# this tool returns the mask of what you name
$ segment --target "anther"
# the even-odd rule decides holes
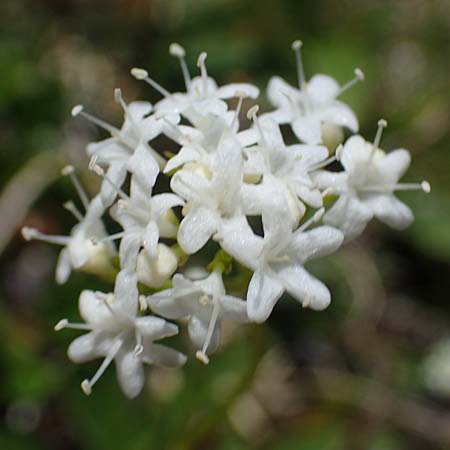
[[[92,388],[90,383],[89,380],[85,379],[86,380],[83,380],[81,384],[81,388],[85,395],[90,396],[92,392]]]
[[[65,328],[66,328],[69,322],[68,319],[64,318],[66,319],[62,319],[54,326],[54,330],[56,331],[60,331]]]
[[[429,182],[425,180],[421,182],[421,186],[422,190],[426,193],[430,193],[431,191],[431,186]]]
[[[259,110],[259,105],[253,105],[247,112],[247,117],[249,120],[254,119],[256,115]]]
[[[196,353],[196,358],[203,363],[203,364],[208,365],[210,361],[209,358],[203,351],[199,350]]]
[[[27,241],[29,241],[33,239],[37,234],[37,230],[33,228],[24,226],[21,230],[22,237]]]
[[[335,156],[337,161],[339,161],[341,160],[344,148],[345,147],[341,144],[339,144],[335,151]]]
[[[74,117],[78,116],[83,110],[83,105],[79,105],[81,104],[74,106],[71,111],[71,115]]]
[[[173,56],[180,58],[186,57],[185,56],[186,53],[184,48],[179,44],[174,42],[175,43],[171,43],[169,47],[169,53]]]

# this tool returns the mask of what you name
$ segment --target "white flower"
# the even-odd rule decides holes
[[[355,69],[355,78],[341,87],[333,78],[320,74],[314,76],[306,83],[300,53],[301,41],[295,41],[292,46],[296,54],[299,88],[292,87],[280,77],[274,76],[269,82],[267,92],[270,101],[278,110],[268,114],[280,123],[290,123],[294,132],[299,139],[308,144],[315,144],[323,142],[322,131],[322,124],[329,123],[345,127],[354,132],[358,132],[358,121],[352,110],[336,98],[364,77],[360,69]]]
[[[122,226],[124,230],[123,234],[129,237],[133,236],[145,249],[148,255],[152,259],[157,259],[157,248],[160,237],[167,238],[175,238],[177,231],[177,221],[171,209],[176,206],[180,206],[184,205],[184,201],[174,194],[170,193],[164,193],[152,196],[150,191],[145,190],[133,173],[130,186],[130,196],[124,197],[119,200],[117,208],[114,214],[117,220]]]
[[[242,169],[243,164],[240,145],[232,134],[223,137],[212,160],[210,178],[202,175],[197,171],[184,169],[180,170],[171,179],[171,189],[188,202],[183,211],[185,215],[178,231],[178,242],[184,251],[189,254],[195,253],[202,248],[211,237],[219,239],[222,234],[221,229],[224,224],[235,217],[242,214],[240,200],[240,192],[243,174]]]
[[[410,156],[408,151],[404,149],[398,149],[386,154],[378,148],[381,137],[382,130],[386,125],[385,120],[380,120],[377,134],[374,143],[367,142],[360,136],[353,136],[346,141],[340,161],[344,168],[345,172],[318,172],[315,176],[315,180],[321,187],[330,188],[332,193],[339,195],[339,199],[324,216],[324,222],[337,227],[343,231],[347,239],[352,239],[360,234],[370,219],[374,216],[383,222],[396,229],[405,229],[413,220],[413,214],[407,206],[395,197],[394,192],[400,190],[421,189],[429,193],[430,187],[427,182],[417,183],[398,183],[410,164]]]
[[[313,172],[335,160],[335,157],[327,158],[328,154],[326,147],[313,145],[297,145],[285,146],[278,124],[270,118],[258,120],[255,114],[254,118],[260,133],[259,144],[254,146],[245,148],[244,152],[246,159],[244,170],[246,179],[261,181],[257,184],[245,184],[242,190],[244,210],[249,215],[261,214],[265,199],[269,198],[271,189],[276,189],[282,192],[291,213],[294,227],[304,214],[305,210],[304,202],[317,209],[322,206],[322,195],[310,176]]]
[[[254,259],[251,267],[254,272],[249,285],[247,295],[247,310],[250,320],[257,322],[263,322],[269,317],[276,303],[282,295],[285,290],[304,306],[317,310],[325,309],[330,303],[330,292],[324,284],[307,272],[303,266],[309,260],[332,253],[338,249],[343,240],[343,233],[336,229],[328,226],[320,226],[309,231],[305,231],[311,224],[318,221],[323,213],[321,209],[311,218],[293,233],[286,218],[280,215],[265,223],[265,234],[259,258]]]
[[[150,115],[153,106],[147,102],[134,102],[128,105],[123,100],[120,90],[116,88],[115,95],[116,101],[121,104],[124,111],[124,123],[121,129],[116,128],[84,111],[80,104],[72,109],[72,116],[81,116],[108,131],[112,137],[99,142],[88,144],[87,153],[92,159],[92,167],[96,164],[108,167],[106,174],[107,179],[102,186],[101,193],[105,206],[109,206],[117,196],[117,187],[122,186],[128,170],[135,172],[145,186],[149,188],[153,187],[160,168],[164,167],[165,159],[147,143],[162,133],[164,123],[154,115]],[[178,122],[180,117],[176,114],[166,116],[167,121]]]
[[[172,44],[170,50],[171,54],[179,58],[182,69],[186,87],[186,93],[170,93],[149,77],[148,73],[143,69],[134,68],[131,73],[138,79],[145,81],[162,94],[165,98],[155,105],[155,109],[159,112],[176,112],[182,114],[195,124],[204,117],[211,114],[221,116],[227,112],[227,103],[223,100],[242,95],[248,97],[255,98],[259,95],[259,91],[255,86],[244,83],[236,83],[218,87],[214,79],[208,76],[205,61],[207,56],[206,52],[202,52],[198,58],[197,65],[200,69],[201,75],[192,79],[191,78],[184,59],[185,53],[184,49],[177,44]]]
[[[159,292],[147,298],[148,305],[154,313],[161,315],[170,319],[187,319],[189,336],[195,347],[199,349],[195,356],[206,364],[210,361],[206,353],[212,354],[220,344],[220,330],[221,320],[228,319],[242,323],[247,321],[246,304],[243,300],[226,294],[221,274],[215,270],[206,278],[202,280],[192,281],[177,273],[173,278],[173,288]]]
[[[65,283],[69,277],[72,270],[77,270],[99,274],[111,273],[113,270],[111,261],[117,252],[109,240],[101,218],[104,211],[104,206],[101,199],[98,195],[90,203],[76,176],[72,166],[68,166],[63,169],[63,175],[69,175],[79,194],[83,205],[86,211],[84,217],[72,202],[65,202],[64,207],[74,214],[79,223],[73,227],[69,236],[53,235],[47,235],[33,228],[27,227],[22,227],[22,235],[27,240],[39,240],[50,243],[64,246],[59,255],[56,270],[56,281],[60,284]]]
[[[113,360],[116,365],[117,375],[120,386],[127,397],[132,398],[139,394],[144,384],[144,373],[143,364],[153,364],[171,367],[177,367],[185,363],[186,357],[182,354],[168,347],[153,343],[153,341],[178,334],[178,327],[160,318],[149,316],[137,317],[138,305],[137,275],[122,271],[117,276],[114,294],[105,294],[86,290],[81,293],[79,301],[79,311],[86,324],[73,324],[64,319],[55,326],[56,330],[67,328],[87,330],[90,332],[77,338],[69,346],[68,355],[76,364],[103,357],[104,361],[92,379],[83,381],[81,385],[84,392],[89,395],[94,385],[99,379]]]
[[[154,288],[160,288],[174,273],[178,266],[178,260],[176,254],[171,248],[164,244],[159,243],[157,246],[157,251],[156,258],[150,258],[147,251],[144,250],[139,253],[137,260],[136,270],[139,281],[147,286]]]

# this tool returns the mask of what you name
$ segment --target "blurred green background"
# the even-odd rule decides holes
[[[0,378],[0,449],[129,450],[246,450],[426,450],[450,448],[450,304],[450,0],[30,0],[0,0]],[[142,98],[157,102],[159,95],[129,76],[130,67],[143,66],[170,91],[184,88],[177,61],[168,55],[168,45],[175,40],[186,47],[192,72],[199,51],[208,51],[208,71],[221,83],[246,80],[264,88],[271,75],[278,74],[295,83],[295,66],[290,44],[297,37],[304,41],[303,53],[307,77],[318,71],[332,75],[342,83],[351,78],[355,67],[363,68],[367,80],[344,95],[360,117],[361,132],[372,141],[380,116],[389,121],[381,145],[387,149],[406,147],[413,155],[412,167],[404,180],[429,180],[433,190],[428,196],[417,191],[400,196],[415,210],[416,222],[403,234],[373,222],[361,238],[310,268],[330,286],[334,296],[332,305],[322,314],[300,308],[292,299],[280,302],[270,320],[262,326],[227,327],[223,348],[206,368],[197,361],[184,335],[175,343],[192,357],[182,371],[150,369],[145,390],[137,400],[127,401],[119,390],[112,367],[102,378],[89,399],[82,394],[79,381],[95,372],[99,362],[76,367],[66,358],[66,348],[77,332],[53,333],[53,325],[62,317],[78,318],[76,301],[81,288],[105,288],[95,278],[75,273],[65,286],[57,286],[53,276],[58,249],[38,242],[24,243],[18,231],[24,223],[51,233],[67,234],[74,222],[61,203],[75,195],[67,180],[58,179],[61,166],[70,162],[84,171],[80,175],[91,193],[98,187],[98,179],[85,171],[84,145],[104,135],[84,122],[70,118],[71,106],[82,102],[88,110],[119,125],[122,113],[113,100],[113,89],[120,86],[127,100]]]

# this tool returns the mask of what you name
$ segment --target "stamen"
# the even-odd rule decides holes
[[[202,52],[199,56],[197,62],[197,66],[200,68],[201,72],[201,76],[203,81],[204,95],[206,96],[208,93],[208,78],[205,61],[207,57],[207,53],[206,52]]]
[[[341,95],[341,94],[349,89],[359,82],[364,80],[365,76],[361,69],[357,68],[354,71],[355,77],[343,85],[339,90],[336,96],[337,97]]]
[[[386,120],[382,119],[381,118],[378,122],[378,127],[376,135],[374,141],[372,145],[372,150],[370,156],[369,162],[371,162],[374,156],[376,151],[379,147],[379,146],[381,139],[383,130],[387,125],[387,124]]]
[[[261,143],[265,146],[268,147],[267,142],[265,139],[263,131],[260,122],[258,118],[257,113],[259,109],[259,105],[255,105],[249,109],[247,113],[247,118],[253,120],[255,125],[256,126],[261,139]]]
[[[87,210],[89,206],[89,201],[88,197],[77,176],[76,176],[74,167],[71,165],[66,165],[62,170],[62,175],[65,176],[69,176],[71,181],[75,188],[85,209]]]
[[[431,193],[431,184],[427,181],[423,181],[419,183],[399,183],[391,185],[379,186],[365,186],[359,189],[362,191],[379,192],[403,191],[416,190],[421,190],[426,193]]]
[[[305,85],[305,78],[303,65],[301,53],[302,41],[298,40],[295,40],[292,44],[292,49],[295,53],[298,81],[300,91],[304,91],[306,86]]]
[[[179,60],[183,76],[185,82],[186,90],[189,91],[191,80],[190,74],[186,63],[185,56],[185,50],[180,44],[176,43],[172,43],[169,48],[170,55],[177,57]]]
[[[231,125],[231,129],[233,130],[238,122],[240,113],[241,111],[243,100],[245,98],[246,94],[240,91],[235,92],[235,96],[239,98],[238,102],[233,119]]]
[[[66,328],[70,329],[83,330],[91,331],[93,329],[91,325],[87,324],[73,323],[69,322],[68,319],[64,318],[65,319],[61,319],[54,327],[54,330],[57,331],[61,331],[61,330]]]
[[[336,149],[335,152],[336,160],[339,161],[341,160],[344,148],[345,147],[341,144],[339,144]]]
[[[91,380],[86,379],[81,383],[81,387],[83,391],[86,395],[90,395],[92,392],[92,388],[95,384],[100,378],[116,356],[122,345],[123,341],[118,337],[116,341],[113,344],[108,354]]]
[[[119,187],[107,176],[103,168],[96,164],[94,164],[91,170],[93,170],[96,174],[100,176],[107,182],[111,185],[116,192],[122,199],[126,201],[130,201],[130,197]]]
[[[68,244],[71,238],[67,236],[53,235],[49,235],[39,232],[37,229],[28,227],[23,227],[21,231],[23,238],[28,241],[31,240],[39,240],[45,242],[64,246]]]
[[[90,239],[92,243],[92,244],[97,245],[106,242],[110,242],[119,239],[123,238],[123,237],[125,234],[125,232],[123,231],[108,236],[101,239],[100,240],[94,237],[91,237]]]
[[[196,358],[206,365],[209,363],[209,358],[206,353],[212,337],[213,333],[215,329],[220,310],[220,306],[219,302],[217,298],[213,298],[214,305],[209,324],[204,344],[202,350],[196,351]]]
[[[165,97],[170,97],[171,93],[154,80],[153,79],[149,77],[148,73],[145,69],[139,68],[132,68],[131,70],[131,74],[138,80],[144,81],[151,86],[156,90],[162,95]]]
[[[122,92],[120,88],[116,88],[114,91],[114,96],[115,100],[122,108],[126,117],[131,123],[135,128],[137,128],[137,124],[132,116],[129,112],[128,106],[124,100],[122,94]]]
[[[63,206],[66,210],[72,213],[77,220],[81,222],[83,220],[83,216],[76,206],[73,202],[74,201],[68,201],[64,203]]]
[[[311,166],[307,169],[309,173],[310,172],[315,171],[327,166],[333,162],[334,162],[338,160],[338,156],[335,154],[320,162]]]
[[[72,116],[75,117],[79,115],[83,117],[87,120],[114,135],[120,134],[120,131],[115,127],[111,125],[105,121],[96,117],[89,113],[85,112],[82,105],[76,105],[72,110]]]
[[[325,212],[325,208],[322,207],[314,213],[314,215],[302,224],[295,232],[295,234],[300,233],[306,230],[312,225],[315,223],[319,222],[323,216]]]

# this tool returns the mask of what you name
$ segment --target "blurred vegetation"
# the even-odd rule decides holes
[[[5,450],[76,449],[272,450],[429,450],[450,448],[450,397],[424,382],[424,365],[435,344],[448,337],[450,320],[450,174],[450,2],[446,0],[101,0],[1,0],[0,5],[0,265],[0,448]],[[302,309],[290,299],[280,302],[267,324],[226,330],[226,343],[207,368],[196,361],[184,335],[178,337],[177,346],[187,350],[192,358],[181,371],[151,369],[146,390],[136,401],[127,401],[118,389],[112,367],[87,399],[79,389],[80,380],[94,372],[98,362],[75,367],[64,353],[75,332],[54,333],[52,327],[61,317],[78,318],[76,301],[81,288],[105,288],[94,278],[76,273],[64,287],[55,285],[53,274],[58,249],[39,243],[24,243],[17,230],[25,223],[53,233],[67,233],[73,222],[60,205],[74,194],[67,181],[57,179],[60,166],[69,162],[82,169],[86,166],[83,148],[88,141],[103,137],[98,130],[69,116],[72,105],[80,103],[107,120],[120,124],[121,112],[113,100],[113,88],[120,85],[127,99],[144,98],[157,102],[157,95],[129,76],[129,67],[143,66],[169,90],[182,89],[182,78],[176,61],[168,55],[168,44],[176,40],[185,46],[192,69],[199,51],[208,51],[208,70],[220,82],[248,80],[263,88],[274,73],[294,82],[295,70],[290,44],[296,38],[303,39],[306,73],[325,72],[344,82],[351,78],[354,66],[363,68],[367,80],[344,95],[360,116],[361,132],[371,140],[380,116],[389,121],[383,140],[384,149],[409,148],[414,160],[406,179],[431,181],[433,194],[405,193],[402,197],[414,210],[417,222],[403,234],[373,223],[362,237],[332,257],[310,267],[328,283],[334,295],[333,304],[322,314]],[[99,180],[83,171],[83,180],[93,193]]]

